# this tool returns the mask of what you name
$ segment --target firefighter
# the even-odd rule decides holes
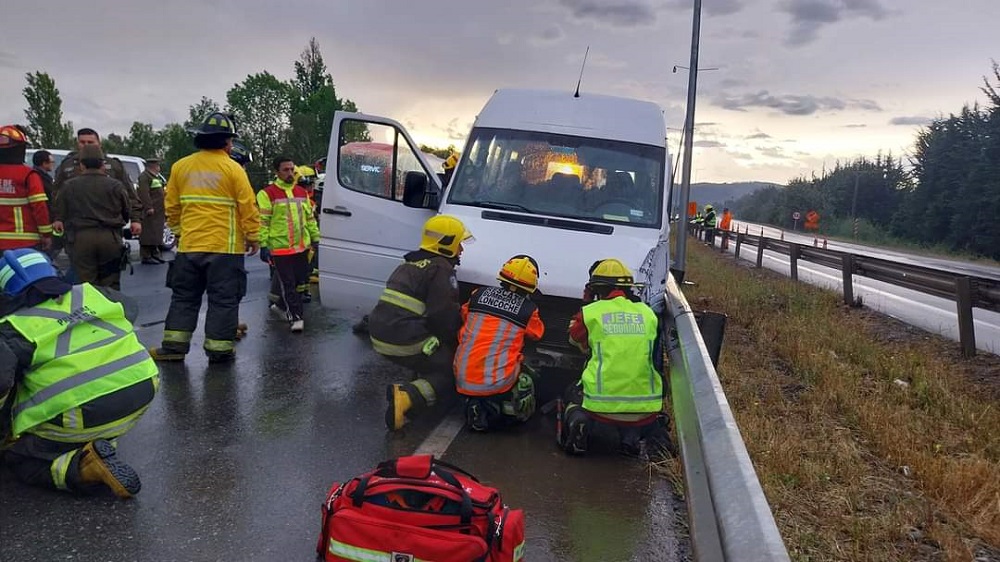
[[[308,292],[309,256],[319,242],[319,231],[307,190],[295,182],[296,167],[290,157],[278,156],[272,163],[277,176],[275,180],[256,195],[261,217],[261,260],[273,265],[272,283],[277,282],[280,301],[269,306],[282,315],[289,321],[291,332],[302,332],[304,328],[302,291]]]
[[[105,157],[99,145],[85,145],[79,152],[77,158],[82,169],[81,173],[72,177],[62,185],[53,208],[53,230],[63,237],[66,249],[76,275],[81,281],[109,287],[116,290],[120,289],[120,280],[123,252],[129,251],[122,238],[122,226],[129,223],[133,237],[141,236],[141,213],[136,214],[129,195],[132,188],[105,174]]]
[[[37,247],[48,250],[52,243],[52,228],[49,211],[49,203],[41,173],[23,164],[27,146],[27,139],[22,130],[14,125],[0,126],[0,251],[9,249]]]
[[[706,204],[704,208],[704,214],[702,220],[702,225],[704,229],[704,237],[705,243],[709,246],[714,246],[714,242],[717,223],[717,214],[712,204]]]
[[[545,329],[537,308],[530,298],[537,288],[539,271],[537,262],[528,255],[518,255],[509,259],[502,267],[498,275],[499,287],[484,287],[475,290],[462,308],[463,326],[459,334],[459,342],[453,363],[457,392],[465,398],[466,425],[474,431],[484,431],[526,421],[535,411],[534,374],[523,361],[523,349],[525,338],[536,342],[542,338]]]
[[[310,166],[301,165],[296,167],[296,183],[307,191],[309,199],[318,227],[319,217],[319,198],[322,193],[315,190],[318,177],[316,171]],[[316,284],[319,282],[318,251],[315,250],[319,240],[317,236],[314,247],[310,249],[309,256],[309,276],[308,280],[309,284]],[[308,285],[298,288],[302,296],[302,300],[306,303],[311,302],[311,295]]]
[[[166,190],[165,206],[168,225],[180,238],[176,257],[168,271],[168,285],[173,290],[161,346],[152,350],[154,360],[181,361],[189,351],[193,333],[197,325],[203,295],[207,292],[208,308],[205,324],[204,349],[211,363],[231,362],[235,357],[234,342],[239,322],[239,303],[246,291],[244,256],[254,256],[259,248],[259,214],[247,173],[228,155],[237,134],[231,116],[217,112],[209,115],[195,131],[194,144],[199,151],[177,161],[172,167]]]
[[[447,187],[457,165],[459,158],[459,153],[452,152],[445,161],[442,166],[443,170],[442,185]]]
[[[582,454],[587,451],[591,426],[594,422],[615,426],[619,431],[621,453],[629,455],[639,455],[641,439],[647,440],[647,450],[653,453],[668,447],[665,418],[662,414],[664,393],[662,343],[658,328],[658,318],[652,309],[633,295],[635,285],[632,272],[618,259],[605,259],[593,264],[584,295],[585,304],[570,322],[570,341],[590,357],[579,382],[571,386],[566,393],[560,444],[570,454]]]
[[[408,383],[388,385],[386,395],[388,403],[384,419],[389,429],[397,430],[403,427],[411,410],[416,414],[439,401],[443,402],[455,395],[455,382],[452,366],[459,330],[462,324],[458,286],[455,269],[466,244],[474,239],[460,220],[450,215],[436,215],[425,222],[419,249],[406,254],[403,262],[391,274],[378,303],[369,315],[368,329],[374,350],[397,364],[414,371],[420,377]]]
[[[0,288],[11,299],[0,313],[0,443],[6,448],[4,460],[18,478],[28,484],[80,493],[110,492],[125,499],[138,493],[142,483],[134,470],[116,456],[115,440],[133,427],[153,400],[158,384],[158,369],[134,333],[132,322],[139,310],[119,292],[85,283],[73,286],[60,279],[46,256],[32,249],[6,250],[0,260]]]
[[[253,158],[252,154],[244,144],[239,141],[234,139],[232,145],[229,155],[231,159],[241,166],[245,171],[248,165],[253,162]],[[240,321],[237,327],[237,331],[235,337],[236,341],[242,340],[246,335],[248,331],[248,325]]]

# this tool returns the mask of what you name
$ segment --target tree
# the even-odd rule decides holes
[[[159,133],[160,138],[163,149],[162,157],[164,161],[162,167],[163,173],[169,175],[170,169],[173,163],[182,158],[193,153],[195,150],[191,135],[183,125],[176,123],[172,123],[165,126]]]
[[[247,77],[242,83],[234,85],[227,93],[228,110],[235,114],[238,124],[247,143],[254,153],[255,159],[249,170],[256,176],[269,175],[269,163],[285,145],[289,123],[292,97],[289,84],[279,80],[269,72],[265,71]]]
[[[210,114],[221,111],[220,107],[217,102],[209,98],[203,96],[199,102],[189,107],[189,119],[185,123],[185,127],[194,128],[200,126],[207,118]]]
[[[161,135],[153,128],[152,124],[137,122],[133,122],[124,143],[124,150],[126,154],[139,156],[144,158],[157,157],[163,152],[163,147]]]
[[[453,143],[446,148],[437,148],[422,144],[418,147],[421,152],[433,154],[440,158],[447,159],[451,154],[459,152],[457,148]]]
[[[22,90],[28,107],[24,112],[28,122],[27,126],[32,142],[39,147],[68,149],[74,146],[72,123],[63,123],[62,104],[61,97],[53,79],[46,73],[38,71],[26,74],[27,86]]]

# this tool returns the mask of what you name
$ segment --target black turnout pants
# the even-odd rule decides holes
[[[243,254],[193,252],[189,253],[178,253],[168,272],[168,285],[172,290],[171,304],[166,320],[162,348],[167,351],[186,353],[190,350],[191,335],[196,328],[203,295],[207,293],[208,307],[206,319],[204,348],[209,356],[232,354],[234,347],[234,339],[239,321],[239,303],[246,291],[246,274]]]

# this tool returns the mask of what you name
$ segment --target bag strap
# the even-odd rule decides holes
[[[328,525],[329,518],[332,514],[332,506],[338,496],[339,496],[346,484],[340,484],[335,482],[331,487],[326,500],[321,506],[322,518],[322,523],[320,537],[317,547],[317,560],[323,560],[329,539]]]

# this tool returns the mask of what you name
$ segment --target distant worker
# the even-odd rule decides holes
[[[239,304],[246,291],[244,256],[254,256],[259,248],[260,220],[254,194],[246,172],[229,155],[236,132],[232,118],[225,114],[217,112],[209,115],[195,131],[194,144],[198,152],[178,160],[172,167],[166,190],[165,208],[168,225],[180,238],[177,254],[168,276],[172,295],[161,346],[152,350],[154,360],[181,361],[189,351],[193,333],[197,326],[203,296],[207,293],[208,307],[205,323],[204,350],[212,364],[235,360],[234,339],[239,327]]]
[[[450,215],[435,215],[425,222],[419,249],[406,254],[403,262],[391,274],[378,303],[369,315],[368,329],[374,350],[395,363],[415,372],[420,377],[408,383],[388,385],[385,423],[392,431],[404,427],[409,412],[419,413],[438,402],[454,397],[456,391],[453,370],[453,359],[462,322],[458,285],[455,271],[465,244],[472,240],[472,235],[460,220]]]
[[[249,149],[241,142],[234,139],[229,154],[231,159],[241,166],[245,172],[247,167],[253,161],[253,156]],[[244,338],[248,331],[248,325],[239,321],[235,338],[238,341]]]
[[[132,213],[133,209],[128,193],[132,188],[105,174],[105,157],[99,145],[85,145],[79,152],[76,158],[81,167],[81,172],[67,180],[61,187],[54,206],[53,227],[55,232],[63,237],[66,249],[76,275],[80,281],[119,290],[123,247],[122,226],[129,225],[133,236],[140,236],[142,231],[141,216]]]
[[[312,206],[306,189],[296,183],[296,166],[290,157],[279,156],[273,160],[273,168],[277,175],[276,179],[257,194],[261,226],[260,230],[261,260],[273,265],[272,283],[277,283],[280,300],[270,306],[286,318],[292,332],[301,332],[304,328],[302,292],[308,292],[309,254],[319,242],[319,232]]]
[[[134,333],[132,324],[139,309],[118,292],[86,283],[73,286],[60,279],[46,256],[36,251],[24,249],[6,251],[0,259],[0,289],[11,299],[0,313],[0,444],[5,450],[4,462],[20,480],[28,484],[84,494],[111,492],[124,499],[139,493],[141,483],[136,471],[117,458],[115,440],[133,427],[153,400],[158,384],[158,369]]]
[[[631,270],[617,259],[605,259],[593,264],[584,295],[584,306],[571,320],[569,333],[571,342],[590,356],[580,381],[568,390],[563,415],[561,445],[569,454],[584,454],[588,448],[591,424],[599,422],[618,428],[621,452],[628,455],[640,454],[640,440],[647,439],[647,451],[658,453],[656,449],[669,447],[666,432],[665,419],[662,415],[664,393],[663,376],[663,350],[656,313],[633,295],[634,279]]]
[[[27,138],[19,127],[11,125],[0,127],[0,251],[11,249],[36,247],[47,251],[52,243],[52,227],[50,218],[48,197],[45,192],[42,174],[24,164],[27,146]]]
[[[145,169],[139,176],[137,194],[144,209],[142,217],[142,232],[139,239],[141,263],[146,264],[161,264],[165,263],[161,256],[160,248],[163,243],[164,227],[165,227],[164,190],[166,180],[160,172],[160,160],[156,158],[147,158]]]
[[[721,220],[719,226],[721,233],[721,246],[722,250],[727,250],[729,246],[729,241],[732,224],[732,214],[729,208],[724,208]]]
[[[317,173],[311,166],[299,165],[296,169],[296,184],[305,189],[308,194],[309,201],[318,227],[320,210],[318,205],[321,192],[316,191],[317,177]],[[319,240],[318,236],[309,253],[309,275],[308,280],[309,284],[317,284],[319,280],[318,257],[318,244]],[[311,295],[308,285],[299,288],[304,303],[311,302]]]
[[[705,237],[704,236],[705,243],[709,246],[714,246],[715,233],[717,225],[717,216],[713,206],[710,204],[706,204],[702,221],[702,225],[704,229]]]
[[[499,428],[528,420],[535,411],[534,372],[522,361],[525,338],[538,342],[542,337],[545,329],[536,306],[529,297],[537,290],[539,272],[537,262],[528,255],[517,255],[508,260],[498,273],[499,287],[483,287],[475,290],[462,308],[463,326],[459,334],[459,342],[453,363],[457,392],[466,399],[466,425],[475,432]]]
[[[458,162],[460,156],[458,153],[452,152],[442,165],[443,171],[442,185],[447,187],[450,181]]]

